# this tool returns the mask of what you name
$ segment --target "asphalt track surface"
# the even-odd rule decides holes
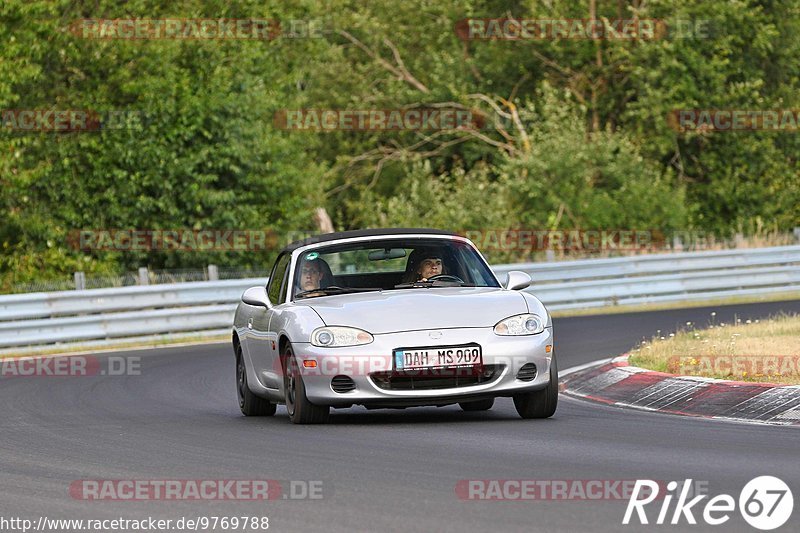
[[[499,399],[487,413],[464,413],[457,407],[367,411],[360,407],[335,411],[327,426],[297,426],[289,423],[283,406],[273,418],[244,418],[236,403],[233,353],[228,345],[211,345],[125,352],[124,357],[141,357],[141,375],[78,377],[8,377],[0,380],[1,429],[0,446],[0,518],[138,519],[213,516],[269,516],[271,531],[488,531],[754,531],[736,511],[726,525],[713,527],[702,523],[702,508],[694,513],[701,525],[653,526],[660,503],[647,507],[651,525],[620,525],[628,501],[472,501],[459,499],[454,488],[463,479],[605,480],[697,480],[707,483],[709,493],[738,495],[745,483],[758,475],[780,476],[794,490],[795,513],[780,531],[800,531],[800,431],[796,428],[740,424],[619,409],[563,398],[553,419],[526,422],[518,418],[510,399]],[[716,310],[716,322],[763,317],[780,310],[800,313],[800,301],[556,319],[556,351],[561,369],[621,353],[659,329],[664,335],[690,321],[702,326]],[[260,479],[322,481],[322,499],[260,501],[87,501],[71,497],[68,486],[79,479]]]

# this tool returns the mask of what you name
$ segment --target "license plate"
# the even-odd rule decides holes
[[[401,371],[428,369],[455,368],[469,368],[482,366],[482,351],[479,345],[473,344],[471,345],[412,348],[403,348],[394,350],[394,361],[395,369]]]

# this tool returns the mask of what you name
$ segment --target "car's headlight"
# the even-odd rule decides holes
[[[316,346],[321,347],[333,347],[352,346],[368,344],[374,341],[373,336],[367,332],[356,328],[346,327],[321,327],[313,331],[311,338],[311,343]]]
[[[541,317],[535,314],[520,314],[504,319],[494,326],[494,332],[498,335],[508,336],[529,335],[539,334],[544,331],[545,324]]]

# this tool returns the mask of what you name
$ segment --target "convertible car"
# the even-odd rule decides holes
[[[496,397],[512,397],[518,414],[525,419],[551,417],[557,408],[558,379],[551,318],[543,304],[534,295],[520,291],[530,285],[531,279],[525,272],[511,271],[503,286],[471,241],[456,234],[430,229],[372,229],[326,234],[290,244],[279,253],[266,285],[246,289],[235,314],[232,335],[236,364],[238,401],[243,415],[275,415],[277,404],[284,404],[293,423],[325,423],[332,409],[362,405],[368,408],[396,408],[458,404],[466,411],[490,410]]]

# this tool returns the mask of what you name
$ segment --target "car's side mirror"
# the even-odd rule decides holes
[[[506,282],[506,289],[511,290],[520,290],[526,288],[531,285],[532,281],[531,277],[527,273],[520,271],[509,271],[508,274],[508,278]]]
[[[271,304],[267,295],[266,289],[261,286],[248,288],[242,295],[242,301],[249,305],[270,308]]]

